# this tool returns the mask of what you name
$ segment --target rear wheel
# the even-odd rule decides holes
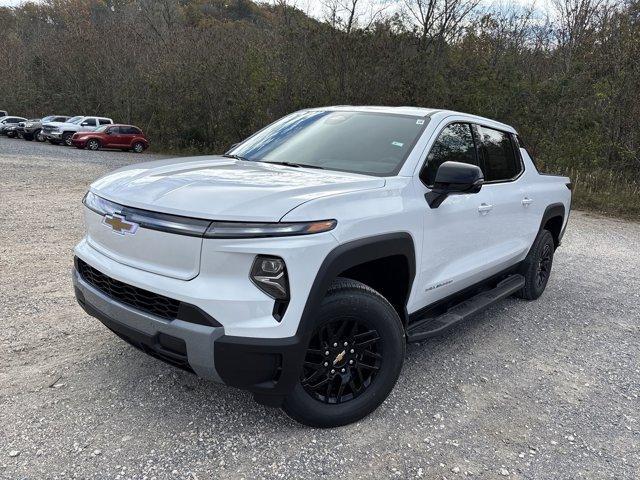
[[[132,150],[136,153],[142,153],[144,150],[144,144],[141,142],[135,142],[132,146]]]
[[[93,150],[94,151],[99,149],[100,147],[100,143],[98,140],[94,139],[89,139],[91,140],[87,141],[86,146],[89,150]]]
[[[397,313],[387,300],[374,290],[359,282],[347,279],[338,279],[331,287],[318,310],[314,331],[307,350],[301,375],[293,391],[284,402],[283,409],[294,420],[313,427],[334,427],[354,422],[366,416],[374,410],[386,399],[396,382],[401,370],[405,353],[405,343],[403,327]]]
[[[555,243],[552,234],[547,230],[542,229],[539,233],[522,265],[522,273],[525,279],[525,286],[515,294],[517,297],[529,300],[534,300],[540,297],[544,291],[550,277],[555,247]]]

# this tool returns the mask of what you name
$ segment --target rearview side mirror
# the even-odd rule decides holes
[[[484,179],[482,171],[478,166],[458,162],[448,161],[441,164],[437,171],[435,181],[431,191],[425,194],[425,198],[431,209],[438,208],[447,197],[451,195],[462,194],[471,194],[478,193],[481,189]]]

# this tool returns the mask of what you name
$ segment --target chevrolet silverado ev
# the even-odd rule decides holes
[[[529,301],[539,298],[549,281],[554,253],[562,239],[570,210],[571,186],[569,178],[539,173],[514,129],[494,120],[452,111],[406,107],[339,107],[305,109],[284,117],[231,148],[226,154],[156,161],[124,167],[93,182],[83,200],[87,234],[76,247],[73,280],[79,304],[121,338],[150,355],[209,379],[251,391],[258,403],[282,407],[291,418],[310,426],[331,427],[354,422],[376,409],[390,393],[401,371],[406,344],[437,335],[510,294]]]

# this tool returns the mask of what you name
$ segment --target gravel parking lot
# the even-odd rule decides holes
[[[256,405],[247,393],[207,382],[157,361],[129,347],[82,311],[74,299],[70,276],[73,246],[83,235],[80,201],[91,180],[121,165],[159,157],[117,152],[91,152],[1,137],[0,152],[0,477],[5,478],[339,478],[506,478],[517,479],[640,479],[640,225],[574,211],[546,293],[536,303],[509,299],[441,337],[410,346],[401,378],[390,398],[373,415],[356,424],[332,430],[313,430],[294,423],[279,411]]]

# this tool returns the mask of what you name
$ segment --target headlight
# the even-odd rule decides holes
[[[29,128],[33,126],[33,123],[27,123],[26,122],[25,127]]]
[[[312,234],[326,232],[334,229],[337,224],[337,220],[321,220],[323,221],[303,222],[267,223],[245,222],[219,222],[215,221],[210,225],[205,234],[205,238],[251,238],[274,237],[302,235]]]
[[[286,266],[284,260],[278,257],[258,255],[255,259],[251,269],[250,276],[251,281],[262,291],[276,300],[287,300],[289,296],[289,290]]]

